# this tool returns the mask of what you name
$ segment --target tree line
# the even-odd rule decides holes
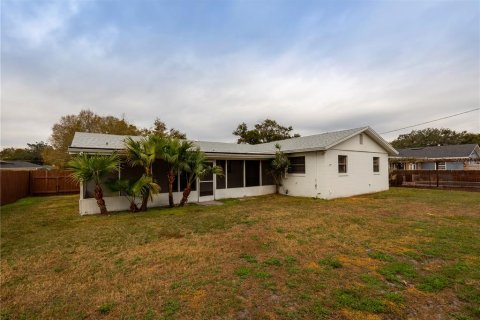
[[[170,138],[187,139],[186,134],[174,128],[170,128],[158,118],[155,119],[152,126],[148,128],[140,128],[122,118],[111,116],[101,116],[89,110],[83,110],[77,115],[65,115],[52,127],[52,133],[48,142],[27,143],[27,148],[6,148],[0,151],[0,160],[22,160],[40,164],[49,164],[62,169],[71,158],[67,150],[73,139],[75,132],[84,132],[126,135],[138,135],[145,136],[152,135]],[[442,145],[475,143],[480,145],[480,133],[470,133],[466,131],[458,132],[450,129],[438,128],[429,128],[421,130],[414,130],[409,133],[400,135],[390,143],[397,149],[406,148]],[[271,119],[266,119],[249,128],[245,122],[240,123],[232,133],[237,139],[237,143],[257,144],[299,137],[299,133],[293,133],[293,126],[284,126]]]

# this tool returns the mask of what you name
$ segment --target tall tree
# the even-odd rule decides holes
[[[177,129],[173,128],[168,129],[167,125],[157,117],[154,122],[153,127],[152,127],[148,129],[142,129],[141,131],[142,135],[155,135],[159,136],[172,138],[185,139],[187,138],[186,134],[181,132]]]
[[[27,161],[38,164],[44,164],[43,154],[46,150],[51,148],[49,145],[42,141],[41,142],[31,143],[27,143],[28,148],[6,148],[0,151],[0,159],[5,160],[20,160]]]
[[[476,133],[467,133],[463,136],[462,140],[462,144],[479,144],[480,146],[480,133],[474,134]]]
[[[145,176],[151,179],[153,184],[152,171],[152,166],[159,154],[158,152],[161,145],[165,143],[164,138],[156,136],[149,136],[139,140],[135,140],[130,137],[125,141],[125,146],[127,153],[127,160],[132,167],[136,166],[140,166],[144,168]],[[148,193],[144,193],[141,206],[139,210],[142,211],[146,211],[149,198],[152,198]]]
[[[181,200],[179,206],[183,206],[187,203],[189,196],[191,192],[191,186],[194,182],[196,178],[201,178],[210,173],[218,175],[223,175],[222,167],[218,166],[210,166],[206,158],[205,153],[198,149],[187,151],[186,158],[185,160],[186,164],[183,171],[186,173],[187,177],[186,186],[183,191],[183,195]]]
[[[72,171],[71,176],[74,180],[80,183],[85,183],[93,180],[95,184],[94,197],[100,210],[101,214],[107,214],[108,211],[103,198],[102,179],[108,174],[118,170],[119,160],[118,155],[114,153],[113,155],[107,156],[96,155],[80,154],[72,158],[67,164],[68,169]]]
[[[84,132],[101,133],[125,135],[136,135],[140,134],[140,130],[134,125],[123,119],[111,116],[100,116],[89,110],[83,110],[77,115],[68,115],[61,117],[60,121],[52,126],[52,134],[50,138],[52,149],[46,150],[43,155],[47,163],[53,164],[59,167],[63,167],[70,158],[67,151],[73,139],[75,132]]]
[[[274,120],[267,119],[262,122],[254,125],[254,129],[249,130],[247,124],[243,123],[239,124],[237,128],[233,133],[235,135],[239,137],[237,143],[257,144],[281,140],[287,139],[301,136],[298,134],[292,134],[293,129],[292,126],[286,127],[279,124]]]
[[[173,186],[176,177],[179,171],[185,170],[187,166],[187,153],[193,146],[192,142],[175,138],[169,138],[165,144],[161,148],[159,155],[165,162],[167,165],[167,172],[169,200],[169,206],[174,208],[173,191]]]
[[[285,176],[290,164],[288,157],[281,151],[281,146],[278,144],[275,145],[276,150],[275,157],[271,162],[270,173],[274,180],[276,188],[276,194],[278,194],[280,186],[282,186],[282,180]]]
[[[451,129],[437,128],[429,128],[421,130],[414,130],[407,134],[403,134],[391,142],[392,146],[399,149],[406,148],[421,147],[443,145],[450,145],[472,143],[480,143],[480,134],[472,133],[468,133],[467,131],[457,132]]]

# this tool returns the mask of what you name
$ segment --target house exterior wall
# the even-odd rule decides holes
[[[268,185],[266,186],[245,187],[241,188],[219,189],[215,190],[215,199],[218,200],[230,198],[237,198],[253,196],[263,195],[275,193],[275,185]]]
[[[127,198],[123,196],[109,196],[104,198],[107,209],[112,212],[129,210],[130,204]],[[95,198],[90,198],[86,199],[79,199],[79,210],[81,215],[99,214],[100,211],[96,202]],[[149,200],[148,207],[155,207],[168,206],[168,193],[161,193],[153,195],[153,201]],[[192,191],[189,197],[189,202],[198,202],[198,195],[197,191]],[[180,192],[173,192],[174,200],[177,204],[181,199],[184,193]]]
[[[329,199],[388,190],[388,153],[374,141],[366,135],[363,135],[363,144],[360,144],[360,137],[357,135],[327,151],[323,152],[313,152],[293,154],[290,156],[305,156],[305,174],[287,174],[280,192],[284,194]],[[338,173],[338,155],[347,155],[347,173]],[[380,161],[380,170],[377,174],[373,172],[373,157],[379,157]]]
[[[445,170],[465,170],[464,161],[454,161],[448,162],[449,161],[445,162],[446,167]],[[436,170],[436,166],[435,162],[418,162],[416,166],[417,171],[418,170]],[[443,161],[438,161],[441,162]]]
[[[299,156],[305,156],[305,174],[295,173],[287,173],[285,177],[282,181],[282,185],[280,189],[280,193],[293,196],[317,197],[317,174],[318,166],[323,163],[323,156],[324,152],[309,152],[305,153],[300,153],[288,154],[288,156],[296,157]]]
[[[446,170],[464,170],[464,162],[462,161],[459,161],[455,162],[446,162]]]
[[[363,144],[360,144],[359,134],[326,151],[323,164],[318,172],[319,197],[329,199],[383,191],[389,189],[388,178],[388,153],[384,149],[364,133],[363,138]],[[347,155],[347,173],[338,173],[338,155]],[[373,157],[379,157],[379,172],[373,172]]]
[[[436,168],[435,163],[433,162],[421,162],[423,163],[419,163],[419,168],[417,169],[422,170],[435,170]]]

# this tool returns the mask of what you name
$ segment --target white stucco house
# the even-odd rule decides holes
[[[224,176],[209,175],[197,181],[189,198],[189,202],[199,202],[220,199],[270,194],[275,192],[274,181],[268,173],[268,167],[275,153],[275,144],[279,143],[284,153],[288,155],[291,165],[280,189],[281,193],[287,195],[330,199],[388,190],[388,157],[398,154],[395,149],[370,127],[358,128],[295,138],[256,145],[199,141],[194,141],[195,145],[201,149],[214,164],[223,167]],[[123,153],[125,136],[77,132],[69,149],[70,154],[77,154],[81,152],[96,154]],[[153,202],[149,203],[150,207],[168,205],[166,167],[160,159],[153,165],[153,175],[161,187],[161,192],[155,196]],[[79,205],[81,214],[93,214],[100,212],[93,196],[93,185],[85,184],[81,186]],[[129,206],[127,199],[104,188],[107,208],[111,211],[128,210]],[[139,178],[143,171],[141,168],[132,168],[124,163],[113,178]],[[185,175],[179,174],[174,195],[176,203],[180,200],[185,183]],[[138,140],[142,137],[131,137]]]

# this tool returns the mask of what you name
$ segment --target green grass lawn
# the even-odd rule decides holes
[[[1,319],[96,319],[100,318],[123,319],[381,319],[413,318],[418,319],[480,319],[480,193],[396,188],[382,193],[328,201],[272,195],[240,200],[226,200],[223,205],[207,207],[195,205],[171,209],[151,209],[145,213],[118,213],[107,216],[81,216],[77,214],[78,196],[65,196],[26,198],[1,208]]]

